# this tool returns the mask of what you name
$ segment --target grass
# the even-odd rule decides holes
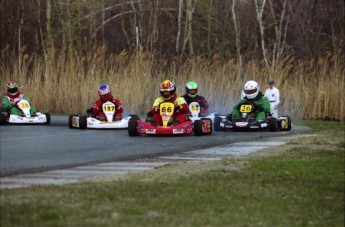
[[[166,79],[171,79],[175,81],[179,95],[185,94],[185,83],[193,79],[199,86],[199,94],[205,96],[210,104],[210,110],[225,114],[229,113],[233,105],[238,102],[245,81],[253,79],[259,82],[262,92],[266,90],[268,80],[274,80],[281,93],[280,115],[289,115],[295,119],[312,119],[323,118],[345,120],[345,101],[342,97],[345,84],[344,70],[345,60],[344,56],[328,55],[315,60],[300,61],[288,56],[279,63],[276,71],[268,71],[255,61],[249,61],[240,72],[237,63],[232,59],[226,62],[222,62],[218,59],[209,59],[197,58],[194,64],[188,60],[182,63],[177,74],[173,76],[173,70],[170,63],[165,58],[154,64],[152,54],[140,52],[130,56],[125,51],[116,56],[104,56],[104,47],[95,48],[93,55],[87,56],[68,56],[64,51],[49,54],[49,65],[43,58],[28,56],[22,59],[23,65],[18,65],[17,57],[2,59],[2,56],[12,56],[4,50],[0,58],[0,85],[13,80],[20,85],[21,91],[30,98],[39,111],[46,112],[68,114],[82,112],[92,105],[97,96],[97,89],[100,84],[106,83],[110,85],[114,96],[122,101],[126,113],[145,113],[150,109],[155,98],[159,97],[159,84]],[[30,64],[24,60],[32,58]]]
[[[331,122],[310,121],[306,122],[300,121],[299,124],[313,125],[314,129],[311,136],[295,139],[290,143],[278,147],[274,147],[243,157],[227,159],[214,162],[175,164],[164,166],[154,170],[128,176],[117,180],[109,180],[57,186],[27,188],[1,191],[0,200],[1,226],[344,226],[344,144],[343,140],[344,126],[340,124],[335,125]]]

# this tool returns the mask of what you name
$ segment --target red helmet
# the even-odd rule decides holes
[[[164,100],[168,100],[174,97],[176,91],[176,87],[174,83],[169,80],[166,80],[162,82],[160,86],[160,91],[161,95]]]
[[[8,82],[6,85],[6,87],[8,95],[12,96],[16,96],[19,92],[19,90],[17,84],[14,82]]]
[[[111,91],[109,86],[105,84],[104,84],[100,86],[99,86],[98,90],[98,94],[99,94],[101,100],[104,101],[108,101],[112,99]]]

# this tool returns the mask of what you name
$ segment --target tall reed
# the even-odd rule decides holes
[[[167,61],[163,60],[154,65],[150,54],[139,52],[130,56],[125,51],[115,56],[105,56],[106,47],[102,47],[95,47],[93,52],[86,55],[69,56],[63,48],[60,52],[51,51],[48,57],[49,63],[42,57],[37,57],[22,55],[22,65],[19,65],[17,57],[5,58],[3,52],[0,61],[1,84],[5,85],[6,81],[16,81],[20,86],[21,91],[30,98],[39,111],[61,114],[67,114],[86,111],[97,98],[97,89],[100,84],[106,83],[111,86],[113,95],[123,103],[126,114],[148,112],[155,98],[159,97],[159,85],[163,80],[172,78],[172,70]],[[233,105],[238,102],[244,82],[251,79],[256,80],[260,85],[262,93],[266,90],[268,80],[274,80],[281,93],[281,100],[280,115],[285,114],[297,119],[331,118],[345,120],[345,101],[344,97],[345,75],[345,63],[344,56],[326,54],[323,58],[307,61],[301,61],[288,57],[281,61],[274,71],[269,72],[257,62],[252,61],[247,63],[240,71],[234,60],[223,63],[216,59],[205,59],[199,58],[194,61],[186,61],[180,67],[175,79],[179,96],[185,93],[185,83],[192,80],[198,83],[199,93],[208,99],[211,111],[215,111],[225,114],[230,112]]]

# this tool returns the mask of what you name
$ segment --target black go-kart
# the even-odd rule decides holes
[[[214,131],[222,131],[233,130],[237,131],[244,130],[256,130],[260,129],[264,130],[266,129],[272,132],[277,130],[284,131],[290,131],[292,126],[291,125],[291,118],[288,116],[282,116],[278,118],[273,117],[268,113],[265,120],[260,121],[256,121],[255,118],[256,117],[255,112],[254,105],[250,104],[242,104],[239,109],[240,113],[240,118],[235,118],[230,115],[225,116],[217,115],[216,114],[214,122]]]

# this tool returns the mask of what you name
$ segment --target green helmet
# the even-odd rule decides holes
[[[195,98],[197,94],[198,87],[196,83],[192,81],[191,81],[187,83],[186,86],[186,94],[192,98]],[[195,92],[192,94],[190,94],[191,91],[192,93],[194,89]]]

